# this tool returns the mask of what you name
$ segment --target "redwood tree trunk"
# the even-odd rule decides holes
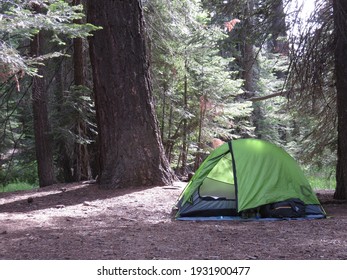
[[[346,36],[347,32],[347,20],[346,16],[347,10],[347,2],[344,0],[333,0],[334,20],[334,26],[336,42],[335,55],[336,86],[337,94],[337,103],[338,125],[338,142],[337,157],[336,180],[337,183],[334,198],[339,199],[346,199],[347,189],[347,51],[347,40]]]
[[[35,145],[38,168],[39,184],[41,188],[53,184],[55,180],[54,179],[53,150],[52,147],[52,139],[50,139],[50,127],[48,115],[48,99],[47,92],[44,87],[44,79],[36,76],[33,77],[32,92],[32,100],[34,123]],[[30,47],[32,56],[39,56],[41,53],[43,40],[41,31],[33,39]],[[38,75],[43,76],[43,66],[38,66]]]
[[[100,1],[88,0],[88,22],[103,28],[95,33],[90,39],[90,52],[93,71],[93,76],[98,128],[98,140],[100,152],[100,172],[99,181],[102,186],[116,188],[116,187],[165,185],[172,183],[173,177],[169,164],[165,156],[162,144],[157,120],[153,104],[151,82],[145,40],[145,29],[141,4],[139,0],[128,0]]]

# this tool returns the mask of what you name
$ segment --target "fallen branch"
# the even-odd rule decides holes
[[[256,102],[266,100],[274,97],[281,96],[288,94],[291,91],[279,91],[281,92],[276,92],[268,95],[262,96],[253,97],[248,99],[245,100],[247,101]]]

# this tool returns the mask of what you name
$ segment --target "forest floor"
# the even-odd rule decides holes
[[[336,201],[332,198],[333,191],[319,191],[318,196],[330,218],[317,220],[277,221],[203,221],[178,221],[173,218],[172,209],[185,184],[178,183],[173,186],[146,188],[136,188],[109,190],[100,190],[96,184],[75,184],[56,185],[37,190],[8,193],[0,193],[0,259],[6,260],[17,259],[25,260],[30,259],[52,259],[57,260],[66,259],[85,260],[114,259],[118,260],[155,259],[258,259],[266,260],[291,259],[313,259],[317,260],[340,259],[347,259],[347,203]]]

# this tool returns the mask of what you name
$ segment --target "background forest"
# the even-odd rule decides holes
[[[167,159],[178,177],[184,179],[197,168],[216,143],[232,139],[253,137],[265,139],[283,147],[295,158],[300,161],[314,188],[335,188],[335,170],[337,162],[337,119],[333,43],[334,26],[332,4],[329,0],[309,1],[315,8],[309,18],[303,19],[300,15],[301,5],[293,0],[142,0],[142,7],[146,24],[146,41],[151,69],[152,92],[162,141]],[[88,39],[99,27],[86,22],[87,6],[82,0],[64,1],[30,1],[2,0],[0,6],[0,192],[12,185],[33,187],[58,182],[69,182],[96,179],[99,173],[98,152],[98,132]],[[39,173],[52,173],[48,182]],[[42,153],[52,159],[42,163]],[[133,145],[130,139],[128,145]]]

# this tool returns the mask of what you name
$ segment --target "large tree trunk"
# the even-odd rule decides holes
[[[53,184],[55,180],[54,173],[53,157],[52,140],[50,136],[50,127],[48,115],[48,99],[47,92],[44,87],[44,78],[35,76],[33,77],[32,92],[32,101],[34,121],[35,144],[38,169],[39,183],[40,187],[44,187]],[[43,40],[41,31],[33,39],[31,43],[31,56],[39,56],[41,53]],[[43,76],[43,66],[38,66],[38,75]]]
[[[88,22],[103,28],[90,38],[90,52],[93,71],[93,76],[98,128],[98,139],[100,151],[100,172],[99,181],[102,186],[117,188],[115,187],[164,185],[172,183],[173,176],[164,152],[154,108],[145,39],[145,30],[141,4],[139,0],[130,0],[100,1],[88,0]]]
[[[338,144],[337,157],[336,180],[337,183],[334,198],[339,199],[346,199],[347,189],[347,51],[346,53],[347,45],[347,40],[346,36],[347,32],[347,20],[346,16],[347,10],[347,2],[344,0],[333,0],[334,20],[334,26],[336,42],[335,55],[336,86],[337,92],[337,103],[338,125]]]

